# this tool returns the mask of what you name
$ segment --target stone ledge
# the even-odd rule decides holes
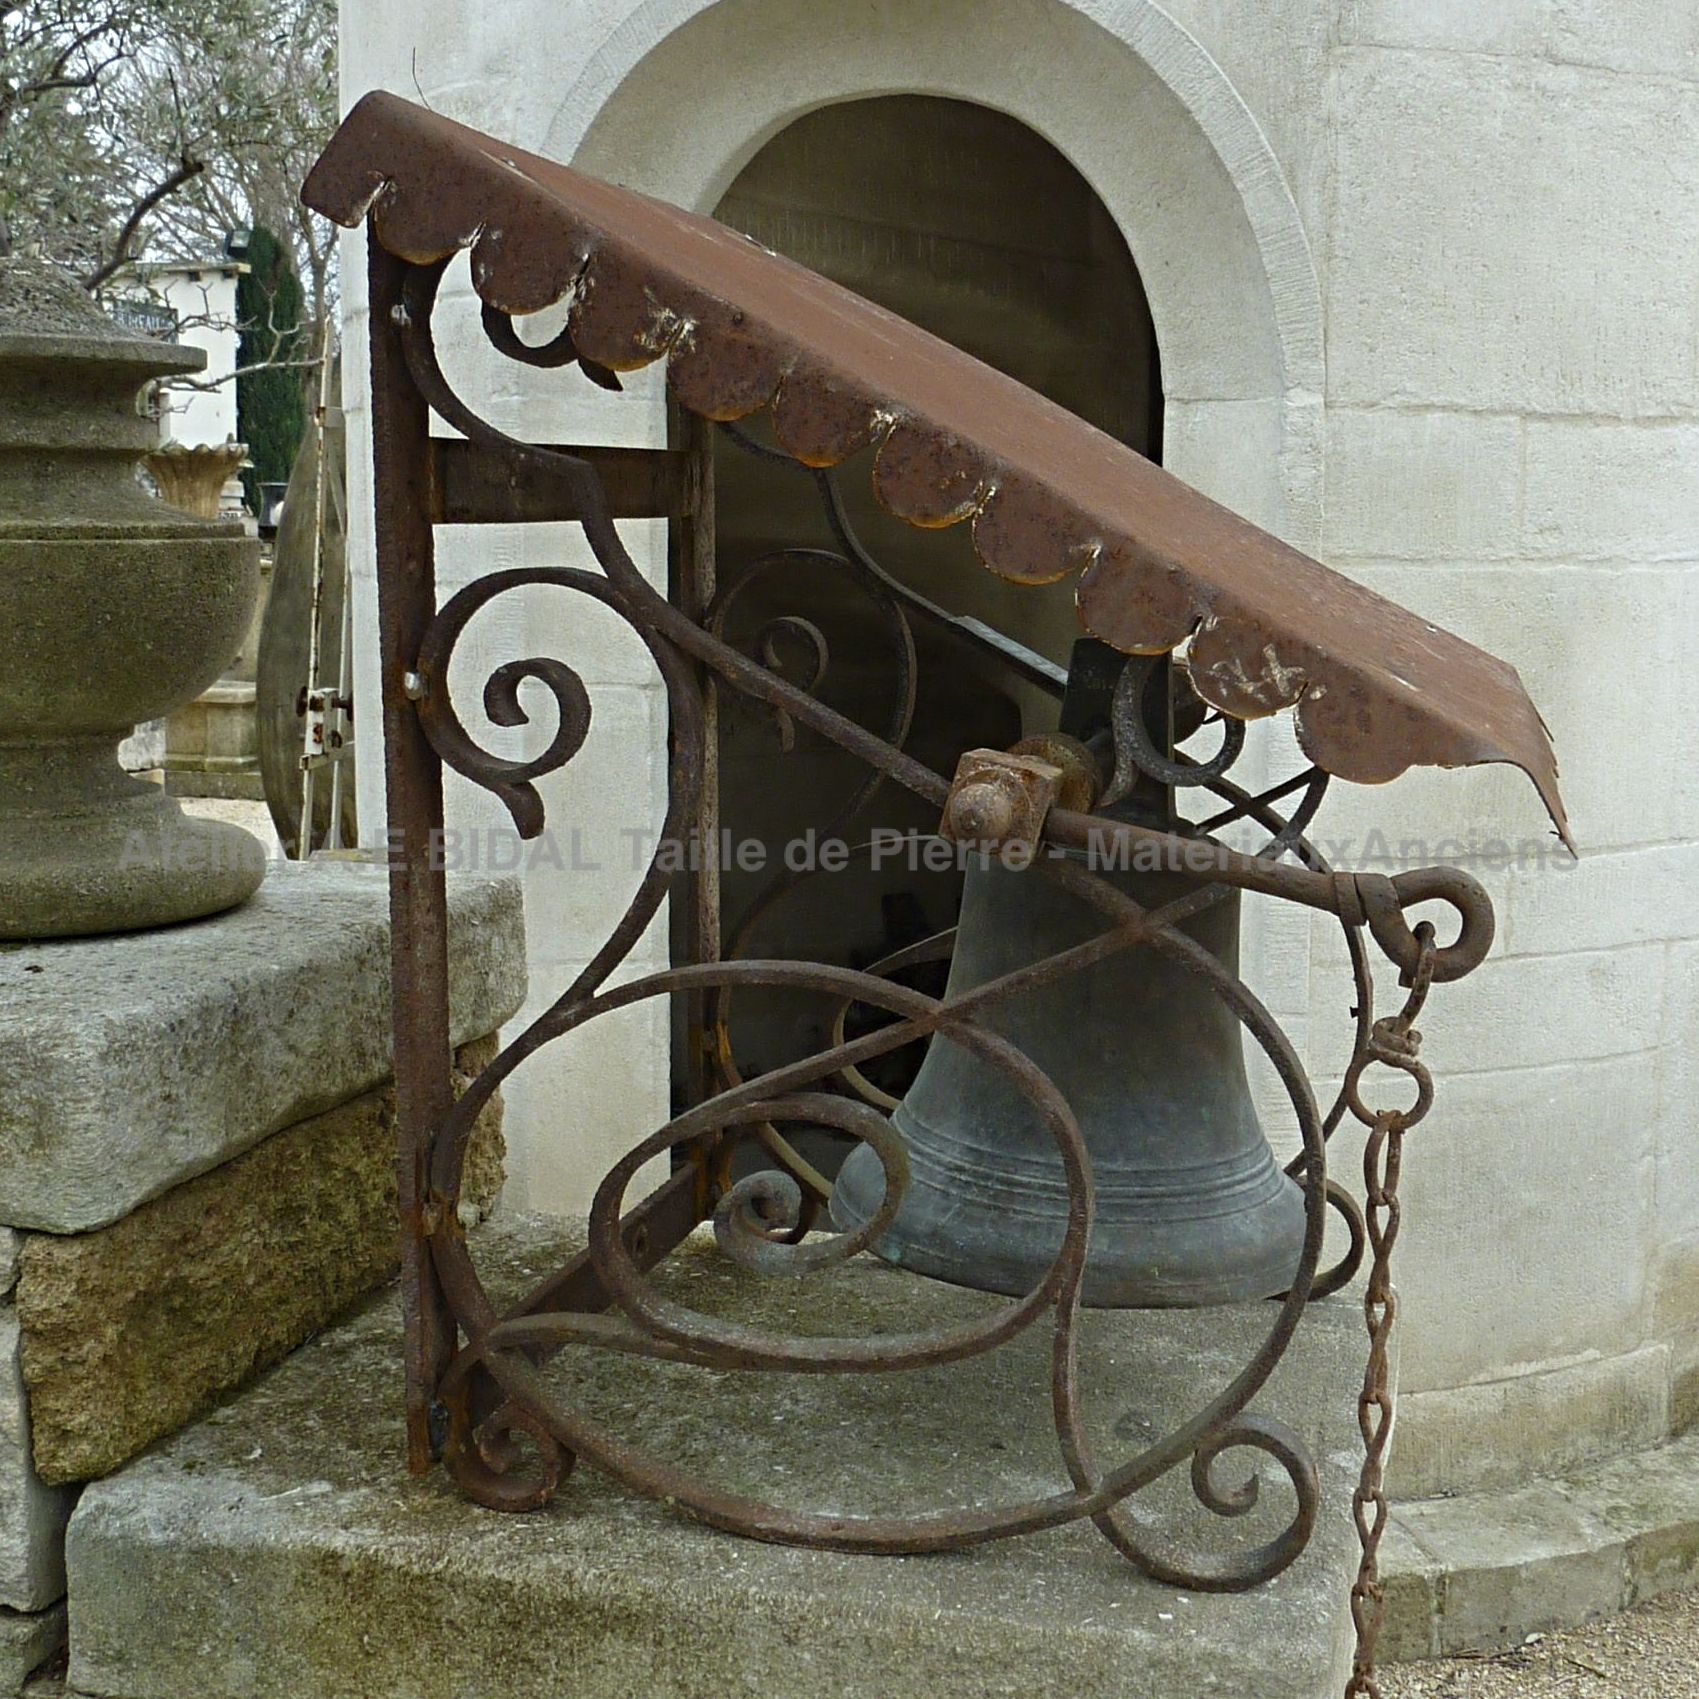
[[[204,921],[143,933],[0,948],[0,1074],[9,1084],[0,1105],[0,1216],[8,1225],[77,1234],[113,1223],[142,1203],[244,1151],[266,1136],[381,1085],[390,1075],[388,896],[386,876],[375,864],[319,861],[274,864],[256,896],[242,907]],[[523,921],[517,881],[467,876],[450,878],[452,1039],[459,1044],[495,1030],[521,1007],[525,989]]]
[[[1383,1647],[1388,1661],[1496,1650],[1521,1643],[1529,1633],[1567,1627],[1626,1608],[1660,1592],[1699,1584],[1699,1432],[1667,1444],[1518,1489],[1396,1504],[1387,1558],[1388,1616]]]
[[[817,1691],[848,1699],[973,1699],[1067,1693],[1075,1699],[1337,1699],[1348,1663],[1361,1313],[1350,1301],[1315,1306],[1258,1407],[1297,1426],[1316,1448],[1325,1501],[1311,1548],[1275,1582],[1241,1597],[1174,1591],[1143,1578],[1087,1526],[947,1555],[899,1558],[830,1554],[740,1540],[691,1523],[580,1467],[548,1510],[515,1518],[463,1503],[442,1474],[409,1481],[401,1463],[399,1322],[391,1293],[194,1427],[84,1493],[67,1542],[73,1618],[70,1688],[110,1699],[401,1699],[432,1691],[467,1699],[697,1698],[706,1693]],[[1066,1487],[1046,1418],[1049,1342],[1043,1330],[954,1368],[899,1375],[741,1376],[585,1353],[550,1365],[613,1430],[673,1463],[711,1467],[722,1484],[848,1515],[1015,1499]],[[1269,1324],[1269,1305],[1224,1311],[1090,1316],[1082,1356],[1088,1423],[1099,1446],[1124,1458],[1195,1407],[1200,1385],[1225,1385]],[[770,1326],[836,1333],[956,1324],[1002,1301],[907,1276],[865,1259],[813,1279],[760,1281],[695,1242],[674,1260],[702,1308]],[[560,1224],[494,1223],[475,1240],[479,1262],[497,1295],[512,1295],[555,1266],[564,1249]],[[1289,1499],[1280,1484],[1240,1523],[1218,1523],[1193,1504],[1182,1478],[1140,1497],[1135,1516],[1211,1544],[1269,1537]],[[1227,1477],[1254,1465],[1243,1452],[1222,1460]]]
[[[1662,1443],[1671,1432],[1671,1347],[1656,1342],[1631,1351],[1479,1384],[1400,1393],[1397,1442],[1387,1470],[1388,1489],[1396,1499],[1423,1500],[1436,1495],[1507,1493],[1529,1483],[1534,1470],[1544,1477],[1587,1468],[1604,1458],[1639,1452]]]

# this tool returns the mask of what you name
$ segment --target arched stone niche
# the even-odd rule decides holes
[[[714,216],[1000,368],[1139,452],[1159,460],[1162,389],[1156,340],[1136,266],[1118,227],[1070,161],[1029,127],[992,107],[924,94],[892,94],[821,104],[781,128],[744,164]],[[901,678],[894,630],[867,591],[811,553],[839,549],[813,479],[787,458],[774,462],[715,434],[715,548],[720,591],[739,585],[724,633],[747,652],[781,620],[803,618],[824,636],[830,659],[819,690],[829,704],[863,726],[887,729]],[[955,923],[963,889],[959,869],[858,856],[828,879],[804,880],[771,906],[761,899],[772,872],[725,865],[719,875],[723,937],[760,909],[740,953],[855,962],[881,959]],[[1009,582],[980,565],[968,526],[920,530],[887,513],[875,495],[869,453],[842,464],[833,481],[855,534],[890,575],[952,614],[980,621],[1064,666],[1081,634],[1071,580],[1039,586]],[[779,732],[766,708],[728,693],[719,699],[719,822],[734,842],[783,843],[833,820],[867,776],[863,763],[819,739],[803,738],[780,758]],[[920,619],[909,623],[918,661],[906,750],[939,772],[951,771],[963,747],[1005,747],[1057,725],[1057,700]],[[752,991],[737,997],[730,1041],[745,1068],[819,1048],[818,1008],[804,1000]],[[876,828],[927,834],[937,825],[936,805],[887,785],[854,826],[857,838]],[[881,1089],[901,1096],[920,1057],[916,1050],[876,1063]],[[823,1139],[814,1162],[827,1174],[853,1141]]]
[[[615,26],[562,100],[539,151],[697,211],[712,212],[745,165],[785,126],[820,106],[891,93],[933,94],[996,108],[1056,146],[1088,183],[1121,231],[1141,275],[1160,352],[1164,395],[1163,462],[1171,472],[1303,549],[1320,548],[1324,496],[1322,295],[1300,213],[1267,138],[1224,72],[1198,40],[1151,0],[888,0],[846,9],[790,0],[647,0]],[[1309,925],[1303,916],[1261,904],[1247,914],[1242,963],[1272,1009],[1301,1039],[1308,1008]],[[1241,770],[1248,781],[1301,764],[1283,720],[1256,732]],[[635,387],[618,429],[630,440],[661,440],[660,389]],[[1257,1084],[1277,1144],[1288,1111],[1271,1077]],[[620,410],[592,398],[605,420]]]
[[[563,98],[538,151],[692,209],[711,213],[747,163],[781,130],[817,107],[886,94],[932,94],[994,108],[1023,123],[1060,151],[1092,188],[1123,236],[1138,268],[1160,352],[1164,396],[1163,463],[1180,477],[1305,550],[1320,548],[1324,491],[1322,301],[1314,263],[1297,205],[1266,136],[1224,72],[1198,40],[1151,0],[877,0],[851,9],[791,0],[646,0],[613,26]],[[1245,917],[1244,971],[1301,1041],[1308,1007],[1309,926],[1304,916],[1261,904]],[[650,373],[624,396],[565,401],[562,427],[630,441],[663,440],[661,389]],[[1279,720],[1255,735],[1242,769],[1247,779],[1300,764],[1287,723]],[[1270,1079],[1258,1091],[1277,1143],[1286,1113],[1283,1096]]]
[[[1120,228],[1144,278],[1161,353],[1166,394],[1165,463],[1178,475],[1303,548],[1318,544],[1322,506],[1322,320],[1318,282],[1297,207],[1262,131],[1217,64],[1192,36],[1149,0],[938,0],[924,7],[893,0],[848,9],[769,0],[648,0],[613,31],[562,102],[541,151],[696,210],[711,211],[743,166],[782,127],[820,105],[881,93],[930,93],[996,107],[1056,145],[1088,181]]]

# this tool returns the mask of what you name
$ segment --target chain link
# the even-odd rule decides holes
[[[1384,1462],[1393,1424],[1394,1402],[1390,1381],[1389,1346],[1398,1311],[1398,1295],[1391,1279],[1391,1260],[1402,1220],[1398,1193],[1405,1133],[1425,1116],[1432,1100],[1431,1078],[1418,1057],[1421,1038],[1414,1025],[1432,982],[1435,952],[1433,924],[1424,921],[1414,929],[1420,951],[1400,1013],[1376,1021],[1347,1073],[1346,1096],[1353,1115],[1369,1129],[1365,1150],[1366,1224],[1372,1260],[1363,1307],[1371,1345],[1357,1411],[1365,1458],[1352,1509],[1363,1554],[1350,1598],[1357,1646],[1344,1699],[1382,1699],[1374,1658],[1384,1616],[1385,1594],[1379,1571],[1379,1548],[1390,1514],[1384,1487]],[[1416,1101],[1405,1109],[1368,1110],[1358,1092],[1362,1073],[1371,1062],[1407,1073],[1417,1085]]]

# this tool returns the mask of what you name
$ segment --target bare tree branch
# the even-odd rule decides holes
[[[160,386],[175,392],[199,392],[208,393],[218,390],[227,382],[264,371],[285,370],[316,371],[322,363],[321,357],[315,356],[295,358],[268,358],[237,366],[234,370],[219,377],[197,379],[177,376]]]
[[[24,0],[0,1],[0,224],[9,227],[14,244],[38,249],[69,264],[96,287],[113,286],[128,259],[219,253],[231,228],[264,223],[288,242],[314,318],[322,321],[334,296],[334,250],[297,211],[297,186],[336,122],[335,0]],[[184,174],[186,160],[201,161],[202,171]]]
[[[92,88],[104,72],[122,56],[116,54],[77,73],[71,73],[67,67],[84,49],[117,27],[115,20],[110,19],[82,31],[71,38],[51,58],[44,72],[27,81],[0,89],[0,121],[17,107],[56,91]]]
[[[185,156],[174,170],[145,194],[135,205],[120,232],[111,257],[102,265],[81,279],[85,288],[94,292],[132,258],[132,249],[142,225],[148,214],[166,198],[205,170],[205,162]]]

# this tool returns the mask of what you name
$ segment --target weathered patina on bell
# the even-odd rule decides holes
[[[1274,1161],[1250,1096],[1239,1019],[1201,976],[1172,955],[1137,946],[994,1003],[981,1018],[1050,1075],[1080,1124],[1092,1166],[1097,1201],[1082,1298],[1098,1307],[1167,1307],[1221,1303],[1276,1295],[1291,1284],[1306,1234],[1302,1192]],[[889,1261],[956,1284],[1013,1295],[1039,1284],[1062,1243],[1069,1201],[1061,1158],[1031,1106],[1002,1076],[963,1047],[939,1035],[893,1118],[908,1151],[911,1179],[897,1217],[871,1248]],[[1113,924],[1102,910],[1035,867],[1011,867],[993,856],[975,856],[968,866],[947,995],[950,999],[1086,941]],[[1088,731],[1124,660],[1095,645],[1080,645],[1071,674],[1063,728]],[[869,1220],[883,1196],[883,1173],[874,1151],[864,1144],[846,1159],[831,1201],[831,1216],[845,1230]],[[1212,902],[1178,926],[1233,974],[1238,967],[1240,892],[1222,886]],[[1156,908],[1207,883],[1207,875],[1098,866],[1094,872],[1145,908]],[[1107,814],[1174,830],[1170,795],[1146,781]],[[1173,741],[1172,701],[1165,688],[1156,732],[1164,745]]]
[[[1200,978],[1172,959],[1139,946],[1013,998],[984,1018],[1048,1073],[1068,1099],[1092,1157],[1097,1204],[1084,1289],[1085,1303],[1107,1307],[1199,1305],[1274,1295],[1288,1285],[1303,1246],[1302,1192],[1275,1163],[1250,1099],[1238,1020]],[[1029,1104],[989,1067],[956,1044],[935,1038],[914,1084],[892,1116],[906,1143],[912,1176],[902,1209],[874,1248],[885,1259],[956,1284],[1014,1294],[1037,1285],[1062,1242],[1068,1199],[1060,1158]],[[1104,931],[1102,913],[1032,870],[1014,871],[989,860],[969,871],[948,995],[952,997]],[[846,1230],[876,1210],[884,1182],[874,1151],[862,1145],[846,1161],[832,1199],[832,1216]],[[1238,962],[1239,895],[1232,891],[1180,927],[1232,970]],[[1142,905],[1156,906],[1189,888],[1184,874],[1122,873],[1107,876]]]

